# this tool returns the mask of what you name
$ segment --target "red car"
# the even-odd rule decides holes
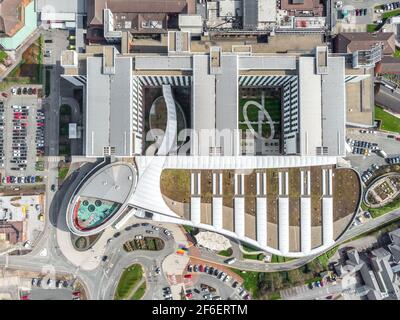
[[[82,296],[81,295],[80,291],[74,291],[73,294],[73,296],[78,297]]]
[[[12,177],[8,176],[6,178],[7,183],[10,183],[11,182],[11,178]]]
[[[199,268],[199,272],[203,272],[204,270],[204,269],[203,265],[200,265]]]
[[[2,95],[3,97],[8,98],[9,95],[7,93],[3,92]]]
[[[23,295],[22,297],[21,295],[21,300],[30,300],[30,296],[28,295]]]
[[[186,297],[190,299],[193,298],[193,294],[192,293],[188,293],[187,295],[186,293]]]
[[[188,279],[192,279],[192,275],[190,274],[186,274],[185,276],[184,274],[184,278]]]

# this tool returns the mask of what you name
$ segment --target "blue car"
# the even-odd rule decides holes
[[[30,180],[31,183],[35,183],[35,178],[33,175]]]

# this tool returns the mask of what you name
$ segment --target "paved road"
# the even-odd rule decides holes
[[[50,58],[45,58],[44,62],[47,66],[52,67],[50,73],[50,94],[47,98],[43,100],[43,103],[46,115],[45,153],[50,156],[57,156],[59,152],[59,137],[57,133],[59,132],[59,108],[61,104],[60,83],[62,70],[60,63],[61,52],[67,48],[68,44],[67,38],[69,33],[65,30],[53,30],[42,31],[45,39],[52,39],[53,43],[45,43],[45,49],[52,51]]]
[[[380,84],[378,93],[375,94],[375,102],[379,105],[386,107],[392,110],[393,112],[400,113],[400,93],[398,90],[394,91]]]
[[[166,246],[160,251],[135,251],[127,253],[123,249],[123,244],[128,241],[134,239],[135,235],[146,235],[146,230],[152,230],[151,225],[135,227],[128,231],[124,230],[120,231],[121,235],[117,238],[115,238],[108,244],[104,255],[110,258],[97,269],[102,269],[102,278],[98,281],[98,285],[94,290],[97,294],[97,299],[104,300],[113,299],[114,293],[119,279],[125,268],[135,263],[140,263],[144,268],[147,281],[147,292],[144,299],[162,299],[162,288],[168,286],[168,282],[163,273],[159,275],[155,275],[155,267],[161,267],[163,259],[175,251],[176,244],[173,238],[166,239],[160,231],[147,235],[162,238]]]

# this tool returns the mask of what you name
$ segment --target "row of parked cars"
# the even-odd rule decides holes
[[[18,88],[11,88],[11,91],[12,95],[36,95],[38,90],[36,89],[38,88],[24,87],[20,87]]]
[[[363,16],[367,15],[367,9],[363,8],[365,9],[355,9],[355,15],[358,16]]]
[[[394,157],[386,158],[385,161],[389,164],[400,164],[400,156],[396,156]]]
[[[190,265],[190,263],[187,267],[187,271],[190,272],[203,272],[216,277],[217,279],[227,283],[231,280],[231,277],[224,272],[219,270],[216,268],[205,265],[206,266],[200,265]],[[240,297],[246,300],[250,300],[250,296],[243,288],[239,287],[239,283],[235,280],[232,284],[232,287],[236,289],[237,287],[239,294]]]
[[[4,103],[2,102],[0,102],[0,167],[4,167],[5,158],[4,145]]]
[[[369,180],[370,180],[374,173],[374,172],[380,168],[380,166],[376,164],[372,164],[372,165],[368,170],[364,171],[362,175],[361,176],[362,181],[365,183]]]
[[[36,152],[37,156],[43,156],[44,154],[44,137],[45,131],[44,133],[45,119],[45,115],[43,110],[39,109],[37,110],[36,121],[36,127],[37,125],[36,132],[36,140],[35,138],[36,146]]]
[[[396,9],[400,7],[400,2],[393,2],[393,3],[381,5],[380,9],[376,9],[375,12],[378,13],[383,13],[385,11],[390,11]]]
[[[4,176],[2,179],[2,183],[5,184],[22,184],[35,183],[39,182],[40,178],[39,176],[24,176],[20,177],[12,176]]]
[[[10,161],[12,165],[11,170],[16,171],[22,171],[26,170],[27,166],[27,155],[28,151],[27,138],[27,133],[29,110],[29,106],[12,105],[12,110],[13,114],[12,127],[12,152]]]
[[[351,146],[352,152],[353,154],[368,155],[370,151],[371,152],[375,152],[375,151],[379,150],[378,144],[370,142],[358,140],[354,140],[349,138],[350,139],[347,139],[348,144]]]
[[[63,289],[72,287],[73,283],[70,281],[64,280],[60,280],[60,279],[56,280],[49,278],[47,280],[43,278],[32,278],[31,283],[32,287],[35,287],[42,288],[42,287]],[[73,300],[80,300],[81,295],[81,291],[76,290],[72,292]]]

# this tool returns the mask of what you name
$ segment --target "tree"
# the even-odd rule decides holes
[[[290,284],[294,285],[298,285],[302,284],[304,279],[299,269],[293,269],[295,270],[290,270],[288,273],[288,280]]]

